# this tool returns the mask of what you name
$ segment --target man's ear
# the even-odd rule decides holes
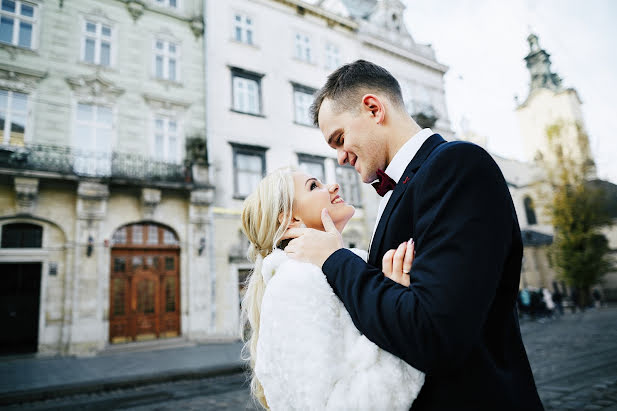
[[[373,94],[367,94],[362,97],[362,103],[364,110],[370,113],[375,120],[377,124],[382,124],[385,118],[385,107],[384,103],[380,99],[380,98]]]

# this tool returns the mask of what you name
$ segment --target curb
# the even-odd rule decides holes
[[[4,393],[0,393],[0,406],[4,406],[45,400],[80,394],[84,394],[126,388],[131,388],[141,386],[174,381],[205,378],[228,375],[244,371],[246,370],[246,365],[243,361],[214,367],[206,367],[189,370],[168,371],[154,375],[139,375],[127,377],[110,378],[92,381],[82,382],[71,384],[49,386],[41,388],[22,390]]]

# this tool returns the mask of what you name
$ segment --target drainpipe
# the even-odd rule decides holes
[[[203,0],[203,23],[204,27],[203,40],[203,48],[204,88],[204,116],[206,147],[208,158],[208,183],[213,185],[214,179],[214,168],[211,160],[213,152],[211,140],[208,131],[209,124],[208,117],[209,106],[208,101],[208,34],[207,11],[207,0]],[[208,243],[210,290],[210,317],[209,334],[213,335],[216,331],[216,313],[217,309],[216,302],[216,273],[215,240],[214,217],[212,209],[213,203],[208,208],[208,235],[209,239]]]

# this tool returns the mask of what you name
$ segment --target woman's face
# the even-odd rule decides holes
[[[321,218],[321,212],[323,208],[327,209],[331,218],[339,232],[344,228],[346,224],[352,217],[355,211],[354,207],[346,203],[338,194],[339,188],[338,184],[325,185],[315,178],[302,172],[295,172],[293,176],[295,191],[293,209],[293,215],[294,219],[292,223],[303,223],[309,228],[324,230]]]

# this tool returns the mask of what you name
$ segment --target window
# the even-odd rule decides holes
[[[27,102],[28,98],[27,94],[5,90],[0,90],[0,131],[2,137],[0,143],[20,146],[24,145],[25,138],[27,111]]]
[[[178,1],[180,0],[155,0],[155,3],[158,5],[165,7],[177,9],[178,7]]]
[[[154,45],[154,74],[156,78],[174,81],[179,81],[179,47],[176,43],[169,41],[157,39]]]
[[[304,154],[298,154],[298,160],[300,169],[309,175],[317,178],[320,182],[325,183],[324,158],[322,157]]]
[[[533,225],[537,224],[537,221],[532,199],[528,196],[524,198],[524,204],[528,225]]]
[[[179,134],[179,129],[178,122],[175,117],[156,115],[154,119],[154,149],[153,153],[156,160],[172,163],[180,163]]]
[[[41,248],[42,244],[42,227],[37,225],[26,223],[13,223],[9,224],[5,224],[2,228],[1,243],[1,248]]]
[[[331,43],[326,43],[326,68],[332,70],[337,69],[340,65],[340,57],[339,48],[335,45]]]
[[[312,62],[311,47],[310,38],[306,35],[297,33],[295,39],[295,57],[300,60],[308,62]]]
[[[310,112],[310,107],[313,102],[313,97],[315,90],[301,85],[293,84],[294,94],[295,122],[299,124],[313,126],[313,124]]]
[[[361,208],[360,188],[358,178],[358,174],[354,168],[348,165],[343,166],[337,165],[336,168],[336,180],[341,188],[341,195],[347,203]]]
[[[109,175],[111,171],[111,152],[113,127],[112,116],[112,110],[110,107],[79,103],[77,106],[74,146],[75,144],[75,160],[74,169],[79,174],[100,176]]]
[[[263,75],[246,71],[241,69],[233,68],[232,71],[232,103],[234,111],[250,114],[258,115],[262,115],[261,104],[261,79]]]
[[[111,66],[111,61],[112,30],[110,26],[105,24],[89,21],[85,21],[84,26],[82,50],[82,60],[89,63],[105,66]]]
[[[0,17],[0,42],[10,44],[21,47],[30,49],[34,49],[33,34],[36,23],[36,5],[18,0],[1,0]]]
[[[265,162],[265,154],[266,148],[260,147],[232,144],[233,149],[234,181],[234,197],[241,199],[245,198],[253,192],[265,174],[266,167]]]
[[[233,36],[236,41],[248,44],[253,46],[253,23],[252,19],[248,16],[240,14],[235,14],[233,23],[234,31]]]

